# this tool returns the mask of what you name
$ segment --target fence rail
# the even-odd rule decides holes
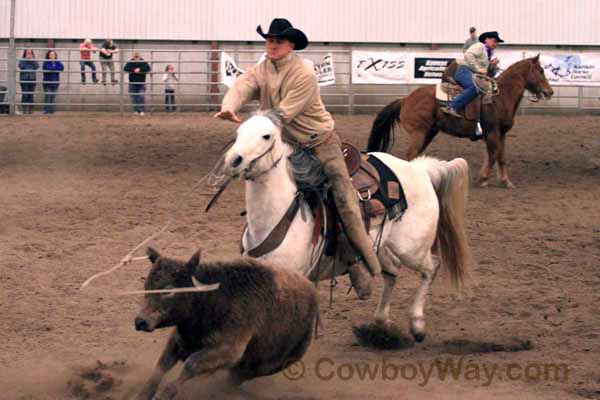
[[[19,65],[25,48],[0,47],[0,87],[0,105],[9,105],[18,112],[27,104],[39,110],[48,103],[48,88],[55,83],[60,84],[52,93],[58,98],[53,103],[59,111],[117,111],[124,113],[135,107],[142,94],[130,93],[137,84],[128,82],[125,67],[135,52],[139,52],[152,69],[146,76],[143,97],[146,111],[151,113],[165,110],[165,89],[168,84],[162,81],[166,65],[173,65],[179,80],[170,84],[175,90],[176,106],[175,111],[209,111],[217,109],[227,89],[220,81],[219,54],[223,51],[228,53],[241,68],[245,69],[255,64],[263,53],[262,49],[225,48],[177,49],[138,49],[122,48],[112,61],[117,84],[113,84],[109,68],[102,68],[102,60],[92,60],[95,77],[100,83],[93,83],[90,67],[81,65],[79,48],[66,48],[29,47],[37,56],[31,60],[39,62],[39,67],[35,72],[35,80],[25,80]],[[315,60],[326,54],[332,54],[337,83],[321,88],[321,94],[326,105],[331,111],[349,113],[374,111],[398,97],[406,96],[419,85],[411,84],[385,85],[357,84],[352,83],[352,48],[341,49],[302,51],[302,57]],[[586,112],[590,110],[600,110],[600,87],[554,86],[556,94],[552,101],[541,103],[531,103],[524,101],[521,106],[522,112],[541,109]],[[44,80],[42,67],[47,50],[55,50],[64,66],[58,82]],[[17,89],[10,93],[11,84]]]

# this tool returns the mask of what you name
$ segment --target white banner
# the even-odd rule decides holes
[[[600,59],[599,55],[583,54],[553,55],[542,54],[540,57],[541,64],[545,71],[545,75],[550,84],[569,85],[600,86]],[[527,56],[535,56],[531,54]]]
[[[332,54],[328,52],[328,54],[324,56],[321,62],[315,63],[311,62],[315,71],[317,78],[319,86],[327,86],[335,84],[336,81]],[[304,61],[309,61],[308,59]]]
[[[462,53],[444,52],[382,52],[354,51],[352,58],[352,73],[353,83],[364,84],[432,84],[439,82],[442,74],[447,65],[455,58],[462,57]],[[500,60],[500,73],[515,62],[520,61],[523,57],[523,52],[515,51],[501,51],[493,55]]]
[[[499,61],[499,71],[496,77],[507,69],[513,64],[517,62],[522,60],[524,56],[522,51],[506,50],[495,50],[492,58],[497,58]]]
[[[320,62],[316,63],[305,58],[304,61],[312,65],[316,74],[319,86],[326,86],[335,84],[335,77],[332,53],[327,53]],[[242,69],[238,67],[232,57],[225,52],[221,52],[220,65],[220,69],[221,83],[228,87],[232,87],[237,77],[245,72]],[[259,64],[266,59],[266,54],[263,54],[258,61],[257,64]]]
[[[228,87],[232,87],[236,79],[239,75],[243,74],[244,71],[239,68],[236,64],[232,57],[225,52],[221,52],[220,61],[220,71],[221,83]]]
[[[414,61],[411,54],[399,52],[382,52],[360,51],[352,51],[352,82],[358,84],[396,84],[407,83],[411,80]]]

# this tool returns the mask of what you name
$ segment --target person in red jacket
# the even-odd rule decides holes
[[[96,74],[96,68],[95,64],[91,59],[92,53],[99,51],[92,43],[92,39],[85,39],[83,43],[80,44],[80,56],[81,78],[82,84],[86,84],[86,78],[85,67],[87,66],[91,69],[92,73],[92,77],[93,83],[99,83]]]

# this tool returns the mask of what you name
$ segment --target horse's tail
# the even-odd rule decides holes
[[[390,103],[381,110],[376,117],[373,123],[371,133],[369,137],[367,148],[367,152],[389,152],[393,146],[395,137],[394,127],[397,122],[399,122],[400,118],[401,105],[402,99],[397,99]]]
[[[463,158],[457,158],[448,162],[426,158],[427,162],[426,168],[438,196],[440,213],[436,238],[436,246],[439,251],[441,266],[449,271],[451,280],[456,289],[461,289],[472,265],[472,258],[465,230],[465,211],[469,188],[469,166]]]

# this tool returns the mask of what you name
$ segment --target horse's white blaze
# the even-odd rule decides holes
[[[449,169],[456,168],[449,163],[426,157],[421,157],[409,163],[385,153],[371,153],[391,168],[401,182],[409,207],[401,219],[387,222],[381,240],[380,257],[383,269],[393,275],[397,274],[400,266],[405,265],[421,274],[422,282],[411,311],[413,333],[424,334],[423,310],[427,294],[439,264],[432,262],[431,249],[435,241],[440,211],[436,192],[448,174]],[[293,200],[297,188],[290,172],[287,156],[291,153],[291,148],[282,142],[280,129],[266,117],[258,115],[251,118],[240,126],[236,142],[226,155],[225,161],[230,175],[235,176],[249,166],[251,161],[262,154],[275,142],[270,154],[258,160],[249,172],[251,176],[262,173],[256,180],[246,180],[247,233],[243,238],[245,252],[261,243],[281,219]],[[292,269],[307,276],[311,271],[311,241],[315,222],[309,212],[304,220],[300,211],[291,226],[286,238],[279,247],[261,258],[279,266]],[[377,321],[386,323],[389,319],[389,306],[395,278],[386,277],[384,290],[375,315]],[[370,235],[375,241],[381,221],[373,221]],[[237,167],[232,164],[239,156],[244,160]],[[281,157],[281,161],[274,167],[274,162]],[[264,139],[265,134],[271,136],[269,140]],[[302,207],[308,207],[304,201]]]

